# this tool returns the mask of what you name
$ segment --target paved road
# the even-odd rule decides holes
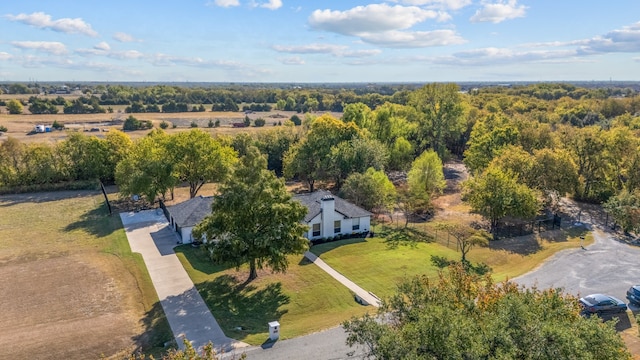
[[[154,210],[135,213],[122,213],[121,217],[132,252],[137,252],[142,255],[166,316],[178,345],[183,348],[182,340],[186,337],[197,349],[211,341],[217,348],[229,351],[233,349],[247,346],[247,344],[226,337],[183,267],[173,249],[177,242],[177,237],[169,227],[167,222],[162,213],[158,213]]]
[[[303,359],[326,360],[356,360],[365,359],[362,348],[360,346],[351,348],[346,345],[346,334],[341,326],[331,329],[287,340],[277,341],[271,348],[253,347],[236,350],[236,353],[226,354],[221,357],[226,360],[235,358],[240,353],[245,353],[247,356],[247,360],[296,360]]]
[[[512,280],[526,286],[536,285],[540,288],[562,288],[567,292],[574,295],[583,296],[593,293],[604,293],[612,295],[626,302],[626,290],[632,285],[640,284],[640,247],[631,246],[615,240],[615,234],[608,233],[598,229],[593,232],[595,242],[584,249],[565,250],[556,254],[537,269]]]

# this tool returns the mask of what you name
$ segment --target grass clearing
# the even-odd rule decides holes
[[[5,305],[1,319],[0,346],[10,352],[3,354],[10,358],[23,358],[27,353],[36,358],[53,358],[80,359],[116,356],[124,352],[141,349],[157,352],[164,342],[172,338],[169,327],[146,269],[140,255],[131,253],[119,216],[108,216],[101,193],[92,191],[62,191],[54,192],[1,196],[0,201],[0,284],[3,289],[0,300]]]
[[[437,244],[421,242],[394,244],[380,237],[343,240],[316,245],[311,248],[311,252],[319,256],[329,265],[366,290],[372,292],[382,298],[392,295],[396,289],[396,285],[406,279],[420,274],[435,275],[439,269],[431,263],[431,255],[443,256],[452,259],[460,257],[454,250],[448,249]]]
[[[286,274],[273,274],[265,270],[260,271],[257,279],[247,284],[248,268],[243,267],[238,271],[211,263],[203,249],[186,245],[175,248],[177,255],[216,319],[227,336],[254,345],[260,345],[268,339],[268,321],[279,321],[281,325],[281,339],[291,338],[333,327],[352,317],[375,312],[375,308],[357,304],[349,290],[300,255],[289,256],[290,266]]]

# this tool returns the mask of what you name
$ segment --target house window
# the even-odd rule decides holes
[[[313,225],[312,231],[313,229],[312,235],[313,237],[320,236],[320,224],[318,223],[314,224]]]
[[[352,230],[359,230],[360,226],[360,218],[356,218],[352,219]]]
[[[341,222],[339,219],[338,221],[334,221],[334,233],[340,233],[341,231]]]

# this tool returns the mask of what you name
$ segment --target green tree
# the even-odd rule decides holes
[[[224,180],[229,173],[233,164],[237,157],[235,152],[230,146],[224,146],[218,141],[214,139],[207,133],[198,129],[178,133],[170,137],[168,147],[174,163],[173,171],[180,181],[188,182],[189,186],[189,190],[190,198],[194,198],[203,185],[210,182],[218,182]]]
[[[120,194],[124,196],[139,195],[143,195],[150,203],[154,203],[158,195],[165,196],[168,191],[174,188],[178,180],[175,174],[173,161],[168,160],[172,158],[167,146],[169,138],[163,131],[158,129],[137,141],[127,156],[117,164],[115,175],[116,184],[118,185]]]
[[[21,102],[15,99],[10,99],[6,104],[7,109],[9,113],[10,114],[22,114],[24,106]]]
[[[347,177],[354,172],[364,173],[368,168],[372,167],[377,170],[384,169],[388,161],[388,154],[386,148],[378,140],[363,138],[354,138],[354,139],[341,142],[331,149],[329,167],[327,170],[332,176],[335,182],[335,187],[340,188]]]
[[[409,104],[416,108],[421,114],[419,132],[420,146],[422,150],[426,149],[428,146],[435,151],[442,160],[447,154],[447,143],[450,141],[457,141],[465,126],[463,114],[464,110],[462,103],[462,99],[457,85],[452,83],[445,84],[434,83],[426,85],[410,94]]]
[[[489,240],[491,239],[491,235],[484,230],[480,229],[478,230],[465,225],[457,224],[444,224],[444,230],[456,240],[457,248],[461,253],[461,262],[466,265],[467,261],[466,256],[473,247],[485,247],[489,245]]]
[[[281,128],[257,133],[255,144],[263,154],[267,155],[267,169],[275,172],[279,176],[283,176],[283,163],[285,155],[293,145],[299,141],[299,134],[295,129],[289,128]]]
[[[113,169],[110,164],[109,159],[109,151],[107,142],[94,136],[88,136],[81,133],[71,133],[58,147],[61,155],[65,162],[70,180],[98,180],[105,181],[113,179]]]
[[[490,221],[491,229],[494,230],[500,220],[506,216],[510,216],[518,218],[530,218],[536,215],[539,208],[539,204],[535,191],[523,184],[518,183],[516,178],[512,174],[503,172],[502,170],[496,167],[489,167],[483,173],[468,180],[463,183],[463,198],[471,207],[473,211],[481,215]]]
[[[394,142],[391,148],[389,159],[389,168],[393,170],[408,170],[410,167],[413,160],[414,152],[414,148],[412,144],[407,140],[403,137],[398,137]]]
[[[347,345],[359,344],[364,347],[366,357],[378,359],[522,359],[526,360],[543,359],[631,359],[624,342],[615,329],[614,322],[603,322],[595,317],[587,319],[579,315],[580,308],[576,297],[556,289],[523,288],[512,282],[494,283],[490,274],[479,276],[468,273],[460,266],[454,266],[434,279],[418,277],[399,285],[396,293],[378,309],[382,322],[369,314],[360,319],[353,319],[343,324],[348,334]]]
[[[480,173],[487,167],[493,158],[497,156],[502,149],[510,145],[518,145],[519,133],[516,127],[511,124],[508,119],[501,115],[492,114],[474,123],[469,140],[467,144],[468,148],[464,153],[464,162],[467,167],[473,174]]]
[[[229,263],[237,267],[249,263],[249,282],[257,277],[257,270],[268,266],[273,272],[285,272],[288,267],[287,255],[304,253],[308,246],[308,241],[303,235],[308,228],[301,223],[307,211],[303,205],[293,199],[282,180],[266,169],[266,160],[256,147],[251,147],[240,161],[230,177],[220,185],[220,195],[213,201],[211,214],[194,228],[194,237],[206,239],[208,250],[214,263]]]
[[[370,211],[383,212],[392,209],[397,195],[395,187],[382,170],[377,170],[373,168],[369,168],[365,173],[354,173],[348,176],[340,192],[342,197],[363,208]]]
[[[627,189],[623,189],[620,193],[613,197],[609,198],[607,202],[603,204],[604,209],[610,214],[617,225],[620,225],[624,232],[628,232],[632,231],[636,232],[640,231],[640,191],[636,190],[630,193]]]
[[[410,170],[407,175],[407,182],[412,196],[420,198],[429,203],[433,196],[442,192],[446,184],[444,177],[442,161],[436,152],[430,150],[424,152],[417,158],[413,162]]]

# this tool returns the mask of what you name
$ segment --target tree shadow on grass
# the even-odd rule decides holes
[[[174,341],[174,337],[164,311],[160,302],[156,302],[140,321],[140,322],[143,327],[143,333],[133,337],[136,347],[135,352],[139,352],[150,355],[159,356],[166,350],[165,344],[170,343]]]
[[[122,222],[119,216],[115,215],[110,216],[106,204],[102,203],[91,210],[82,215],[79,220],[69,224],[63,229],[66,231],[83,230],[92,235],[98,237],[104,237],[123,227]]]
[[[539,239],[538,238],[548,242],[565,242],[569,241],[569,238],[584,237],[588,234],[588,230],[583,227],[552,230],[540,233],[539,232],[537,238],[535,234],[489,241],[489,248],[493,250],[503,250],[508,252],[525,256],[533,254],[542,250],[543,248]]]
[[[375,235],[383,237],[388,249],[392,250],[402,246],[416,247],[418,242],[432,242],[434,241],[433,237],[420,230],[411,227],[399,228],[385,227]]]
[[[73,198],[90,197],[101,193],[94,190],[62,190],[60,191],[54,191],[34,192],[15,194],[2,194],[2,200],[0,203],[0,207],[6,207],[23,203],[43,203]]]
[[[195,247],[189,244],[177,246],[173,249],[176,254],[182,254],[187,260],[193,268],[208,275],[220,272],[231,268],[230,264],[214,264],[210,258],[207,252],[206,246],[201,246]]]
[[[228,337],[241,340],[250,335],[266,332],[268,322],[280,320],[287,311],[281,307],[291,302],[289,296],[284,293],[281,282],[270,283],[264,286],[258,286],[242,281],[231,275],[221,275],[214,280],[196,284],[198,290],[221,327]]]

